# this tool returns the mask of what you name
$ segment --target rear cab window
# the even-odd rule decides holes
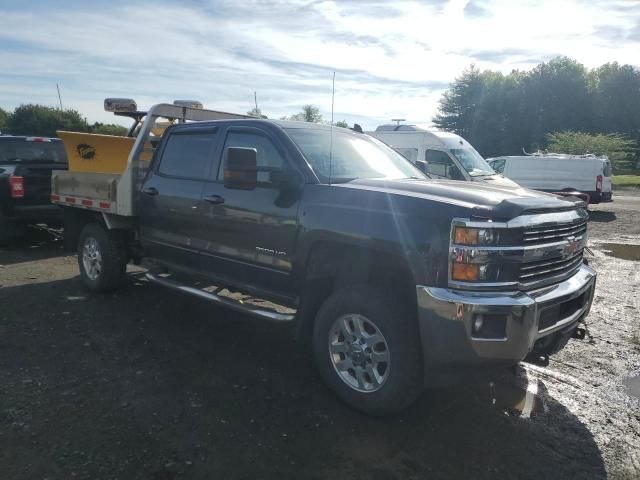
[[[612,169],[610,161],[606,161],[603,166],[603,176],[606,177],[611,177],[612,173]]]
[[[67,159],[63,144],[59,141],[37,140],[31,140],[20,138],[14,139],[0,139],[0,163],[59,163],[63,164],[67,163]]]
[[[213,129],[200,129],[196,130],[179,131],[171,132],[162,151],[158,170],[159,174],[167,176],[201,180],[207,177],[210,171],[217,131]]]

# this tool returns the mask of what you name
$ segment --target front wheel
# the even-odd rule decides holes
[[[78,263],[83,283],[90,291],[102,292],[114,290],[121,286],[125,279],[127,261],[126,246],[123,233],[116,230],[107,230],[103,225],[96,223],[90,223],[83,228],[79,237],[78,246]]]
[[[365,286],[357,286],[344,289],[333,294],[326,300],[318,312],[314,326],[313,345],[316,362],[321,376],[340,398],[355,409],[375,415],[394,413],[404,409],[418,397],[423,389],[423,360],[415,318],[401,301],[381,290]]]

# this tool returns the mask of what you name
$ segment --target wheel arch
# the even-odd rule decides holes
[[[303,341],[310,338],[316,313],[325,299],[340,288],[356,285],[369,285],[392,291],[410,305],[415,306],[417,301],[415,287],[416,283],[413,271],[407,258],[395,252],[383,251],[374,248],[337,242],[317,241],[309,250],[304,269],[305,275],[301,280],[303,287],[298,313],[297,337]]]

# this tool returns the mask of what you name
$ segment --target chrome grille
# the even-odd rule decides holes
[[[521,263],[519,271],[519,283],[525,288],[533,288],[540,285],[558,282],[570,277],[578,271],[583,261],[583,243],[578,250],[571,254],[567,252],[559,253],[554,257]],[[563,223],[555,225],[542,225],[523,229],[523,245],[547,245],[586,239],[587,222],[585,218],[572,223]]]
[[[587,220],[581,220],[580,222],[569,224],[565,224],[554,226],[543,226],[524,229],[523,234],[523,240],[526,245],[535,244],[550,243],[562,240],[572,236],[574,237],[578,237],[586,233],[587,227]]]
[[[524,285],[535,284],[544,281],[557,279],[559,281],[572,275],[578,270],[583,262],[583,250],[581,249],[570,257],[561,257],[557,258],[525,263],[521,264],[519,278],[520,283]]]

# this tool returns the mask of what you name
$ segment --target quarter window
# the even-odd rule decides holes
[[[210,131],[205,133],[201,132],[196,133],[192,132],[176,133],[170,135],[165,146],[163,151],[159,168],[159,173],[165,175],[179,177],[198,179],[205,179],[211,157],[211,152],[216,134]]]

